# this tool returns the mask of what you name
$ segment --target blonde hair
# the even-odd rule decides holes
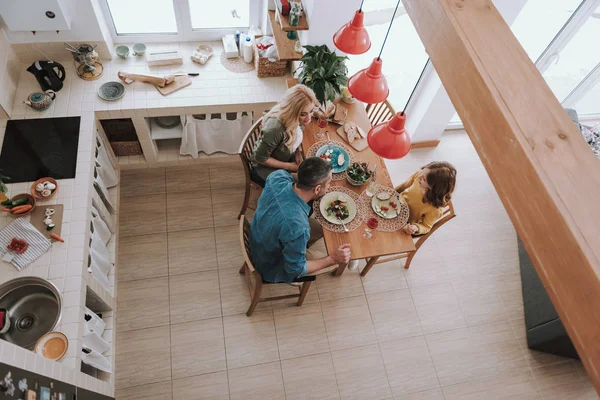
[[[301,84],[297,84],[286,91],[281,101],[276,105],[264,116],[263,120],[266,121],[268,118],[275,117],[283,124],[285,131],[287,137],[284,144],[289,148],[293,146],[297,139],[297,129],[299,125],[299,121],[300,115],[307,105],[312,104],[318,104],[314,91],[306,86]]]

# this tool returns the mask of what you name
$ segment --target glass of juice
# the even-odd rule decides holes
[[[317,125],[320,129],[315,133],[316,138],[320,140],[321,139],[324,137],[323,129],[327,127],[328,122],[326,118],[320,117],[317,121]]]
[[[367,226],[371,229],[377,229],[379,222],[377,218],[373,217],[372,217],[367,220]]]

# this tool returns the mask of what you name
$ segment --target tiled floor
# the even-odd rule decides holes
[[[405,271],[399,262],[378,265],[362,280],[357,272],[347,272],[340,278],[319,276],[302,308],[285,301],[261,304],[251,319],[244,315],[250,300],[245,285],[237,271],[242,262],[236,217],[243,197],[243,177],[237,158],[209,157],[203,165],[123,172],[118,271],[119,282],[117,320],[116,377],[117,399],[229,399],[233,400],[360,399],[460,400],[471,399],[598,399],[581,363],[528,350],[526,344],[515,232],[490,181],[465,133],[447,133],[438,148],[414,150],[404,159],[387,163],[395,184],[431,160],[450,160],[459,170],[454,203],[458,217],[434,235],[417,254],[409,271]],[[267,287],[273,293],[288,290],[280,285]]]

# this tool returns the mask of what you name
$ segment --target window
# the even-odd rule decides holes
[[[388,100],[398,113],[403,108],[417,82],[419,77],[428,58],[423,45],[408,15],[405,11],[401,3],[381,57],[383,61],[383,72],[390,88],[390,94]],[[367,53],[360,55],[350,55],[347,64],[350,76],[362,69],[367,68],[378,55],[385,36],[397,1],[381,0],[379,1],[365,1],[363,9],[366,12],[374,10],[366,8],[367,4],[374,7],[386,16],[386,20],[382,23],[367,26],[372,45]],[[385,6],[390,6],[393,8],[380,9]]]
[[[150,2],[143,0],[103,0],[101,2],[108,24],[112,28],[113,38],[117,43],[121,42],[144,41],[151,35],[151,40],[160,41],[213,40],[218,40],[227,33],[233,33],[237,30],[246,31],[252,26],[260,27],[259,8],[262,0],[154,0]]]

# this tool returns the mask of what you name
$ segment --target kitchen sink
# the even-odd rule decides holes
[[[8,331],[0,335],[0,339],[2,339],[28,349],[32,349],[40,337],[54,329],[61,316],[61,297],[57,288],[49,281],[36,277],[23,277],[8,281],[0,286],[0,307],[7,310],[10,321],[10,327]]]

